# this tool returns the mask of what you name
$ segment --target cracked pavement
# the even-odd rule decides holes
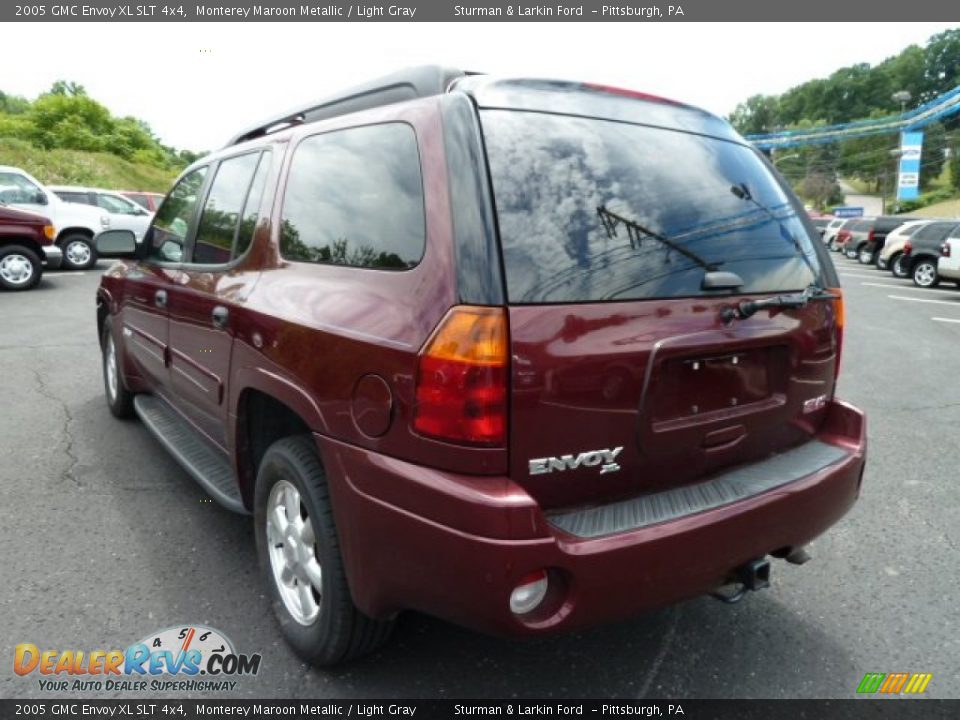
[[[338,698],[435,697],[550,698],[851,697],[864,672],[932,672],[929,697],[960,697],[960,617],[956,609],[960,528],[960,476],[955,438],[960,427],[960,383],[957,372],[960,325],[933,321],[932,316],[960,318],[960,292],[928,293],[837,257],[847,294],[847,330],[839,395],[869,412],[869,459],[862,498],[848,516],[810,547],[814,560],[800,568],[774,562],[771,588],[730,607],[705,597],[589,632],[533,641],[511,641],[486,637],[416,614],[402,615],[390,645],[371,657],[334,671],[318,671],[301,664],[280,639],[256,567],[250,521],[221,509],[174,463],[138,422],[115,421],[104,404],[93,300],[99,273],[48,273],[36,291],[0,294],[0,365],[5,391],[0,423],[0,697],[66,697],[39,692],[36,677],[20,678],[12,673],[13,646],[26,641],[48,649],[120,649],[156,630],[186,623],[203,623],[222,630],[242,653],[263,653],[260,676],[241,681],[235,697]],[[948,303],[897,302],[886,296],[894,292]],[[863,286],[861,281],[890,283],[889,289]]]

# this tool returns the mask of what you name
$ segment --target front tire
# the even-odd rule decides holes
[[[29,248],[19,245],[7,245],[0,248],[0,285],[5,289],[13,291],[23,291],[31,289],[39,283],[42,276],[42,262],[38,255]]]
[[[63,268],[70,270],[87,270],[97,262],[97,253],[93,240],[85,235],[76,233],[68,236],[62,240],[61,245],[63,253]]]
[[[133,401],[134,395],[125,388],[120,370],[117,347],[113,335],[111,318],[107,317],[104,322],[103,333],[101,340],[103,376],[106,401],[111,412],[115,417],[123,419],[131,418],[134,414]]]
[[[346,579],[325,473],[310,436],[283,438],[270,446],[263,457],[257,476],[254,505],[255,534],[259,562],[283,636],[301,658],[318,666],[330,666],[359,657],[375,650],[386,641],[394,623],[377,621],[365,615],[354,605]]]

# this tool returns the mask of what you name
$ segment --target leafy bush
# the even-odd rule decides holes
[[[87,95],[85,89],[76,83],[56,81],[50,90],[31,102],[23,98],[0,93],[0,137],[25,140],[39,148],[47,150],[61,149],[108,153],[124,159],[168,170],[178,170],[186,165],[184,154],[193,155],[187,151],[177,151],[161,144],[145,121],[131,117],[115,118],[106,107]]]

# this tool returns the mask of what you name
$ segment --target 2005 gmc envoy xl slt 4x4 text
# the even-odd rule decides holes
[[[411,608],[486,632],[533,635],[588,626],[709,592],[731,599],[768,584],[770,556],[801,564],[807,544],[840,519],[858,497],[866,452],[864,415],[834,398],[843,337],[843,298],[830,260],[797,199],[765,159],[720,119],[688,105],[611,87],[555,81],[502,79],[427,66],[403,72],[265,121],[186,169],[162,204],[142,244],[123,230],[99,235],[99,252],[121,258],[102,278],[97,307],[107,400],[115,416],[137,415],[212,497],[234,511],[253,514],[259,558],[282,632],[300,656],[323,666],[356,657],[382,644],[397,613]]]

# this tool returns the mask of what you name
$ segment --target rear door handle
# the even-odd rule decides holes
[[[212,318],[213,324],[216,328],[221,329],[225,328],[229,319],[229,311],[227,307],[217,305],[212,309]]]
[[[157,307],[161,308],[165,308],[167,305],[167,292],[164,290],[156,290],[154,297],[154,303]]]

